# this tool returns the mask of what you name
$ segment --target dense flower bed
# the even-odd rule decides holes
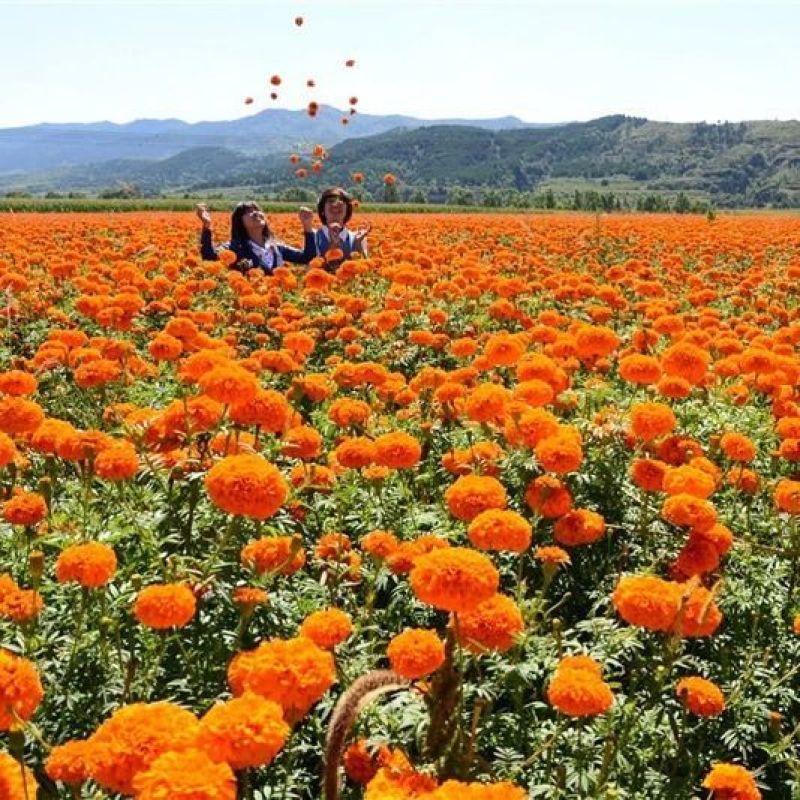
[[[183,214],[9,215],[0,220],[0,636],[0,798],[44,797],[231,798],[466,798],[794,798],[800,791],[800,357],[800,219],[793,217],[375,216],[369,261],[348,261],[336,272],[282,268],[271,278],[198,260],[195,220]],[[292,242],[294,221],[288,215],[272,222]]]

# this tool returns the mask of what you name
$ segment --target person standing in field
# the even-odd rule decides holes
[[[317,212],[323,226],[314,231],[315,255],[325,257],[327,269],[334,270],[354,253],[359,253],[365,257],[369,254],[366,238],[372,227],[369,223],[355,231],[348,230],[347,225],[353,214],[353,200],[345,190],[339,187],[332,187],[323,192],[317,204]],[[300,211],[311,213],[309,209],[304,208]]]
[[[231,231],[230,240],[219,246],[214,246],[211,216],[205,204],[197,204],[196,213],[202,223],[200,250],[203,260],[218,261],[220,250],[229,250],[237,256],[232,268],[245,273],[249,268],[258,268],[269,274],[287,262],[301,264],[306,264],[318,254],[313,226],[313,212],[307,209],[301,209],[298,214],[304,233],[304,245],[302,250],[291,247],[275,239],[264,213],[254,201],[244,201],[236,205],[231,216]]]

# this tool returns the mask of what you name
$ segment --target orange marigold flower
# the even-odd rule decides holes
[[[116,481],[127,480],[135,476],[139,468],[139,458],[134,445],[126,441],[119,441],[104,449],[98,453],[94,463],[95,473],[101,478]]]
[[[559,474],[574,472],[580,467],[583,459],[583,453],[579,437],[567,432],[568,430],[546,438],[539,442],[535,447],[534,452],[539,463],[544,470]]]
[[[258,379],[249,371],[233,363],[216,366],[199,378],[198,382],[201,389],[206,395],[215,401],[226,405],[246,403],[254,398],[259,389]]]
[[[74,370],[73,376],[76,384],[82,388],[93,388],[107,384],[119,378],[122,373],[121,366],[115,361],[104,358],[96,358],[96,359],[84,362]]]
[[[665,500],[661,512],[662,517],[672,524],[691,527],[699,531],[707,530],[717,523],[717,513],[714,506],[708,501],[683,492],[669,497]]]
[[[116,571],[117,561],[113,548],[99,542],[91,542],[71,546],[62,551],[57,560],[55,568],[57,580],[62,583],[70,581],[74,581],[86,588],[95,588],[106,585],[111,579]]]
[[[702,786],[707,789],[711,790],[717,800],[761,800],[762,795],[752,774],[742,766],[728,763],[716,763],[704,780]]]
[[[352,619],[348,613],[336,608],[332,608],[311,613],[302,623],[299,630],[299,635],[304,636],[312,641],[318,646],[327,650],[332,650],[348,638],[353,630]]]
[[[26,434],[35,431],[44,420],[44,413],[41,408],[36,402],[20,397],[11,396],[0,399],[0,431],[12,435]]]
[[[37,591],[21,589],[8,574],[0,574],[0,617],[6,618],[18,624],[25,623],[37,616],[41,611],[44,605],[41,595]]]
[[[567,564],[571,564],[571,560],[568,552],[557,546],[542,546],[535,549],[534,554],[534,558],[541,561],[546,565],[550,565],[554,566]]]
[[[484,511],[490,509],[502,509],[506,507],[507,503],[506,491],[502,484],[494,478],[486,476],[469,475],[460,477],[445,491],[445,499],[450,513],[455,517],[464,521],[470,521]]]
[[[0,648],[0,731],[16,730],[19,726],[17,719],[26,722],[31,718],[41,702],[44,693],[37,669],[32,662],[9,651]]]
[[[387,653],[392,669],[405,679],[416,680],[435,672],[445,662],[445,652],[444,643],[434,631],[425,629],[408,629],[392,638],[387,649]]]
[[[557,518],[568,512],[572,507],[572,496],[565,484],[558,478],[548,475],[536,477],[528,486],[525,495],[525,501],[530,508],[545,518]]]
[[[418,536],[415,540],[400,543],[398,547],[387,556],[387,565],[394,574],[409,574],[419,557],[434,550],[450,547],[449,541],[432,534]]]
[[[657,391],[664,397],[672,399],[683,399],[689,396],[692,390],[692,384],[683,378],[677,376],[665,375],[657,382]]]
[[[35,797],[39,787],[34,774],[27,766],[23,765],[8,753],[0,751],[0,796],[5,800],[31,800]]]
[[[357,437],[347,437],[336,447],[335,452],[336,459],[341,466],[348,469],[359,469],[370,465],[375,461],[376,451],[375,441],[367,437],[359,436]]]
[[[703,500],[707,499],[716,489],[716,482],[709,474],[691,465],[684,465],[668,469],[664,478],[663,491],[672,496],[682,494],[687,494]]]
[[[289,457],[305,460],[311,460],[318,457],[322,451],[323,439],[317,430],[309,426],[300,425],[291,428],[283,434],[281,452]]]
[[[475,547],[486,550],[504,550],[516,552],[524,552],[530,545],[532,537],[532,526],[521,515],[514,511],[497,509],[489,509],[482,512],[471,521],[468,530],[469,539]]]
[[[697,385],[704,379],[711,358],[708,352],[689,342],[680,341],[670,347],[661,354],[661,364],[664,372],[670,375],[683,378],[693,385]]]
[[[669,465],[662,461],[657,459],[645,458],[637,458],[631,463],[630,473],[631,479],[634,484],[641,489],[652,492],[663,491],[664,480],[667,472],[669,469]]]
[[[464,412],[470,420],[481,423],[491,423],[498,422],[503,418],[506,404],[510,397],[510,392],[504,387],[494,383],[484,383],[473,389],[468,395],[464,404]]]
[[[38,384],[37,379],[29,373],[21,370],[12,370],[0,373],[0,394],[15,396],[22,396],[32,394],[36,391]]]
[[[723,712],[725,708],[724,696],[718,686],[709,680],[697,676],[680,679],[676,687],[676,694],[690,712],[698,716],[705,717],[717,716]]]
[[[217,703],[201,718],[197,747],[206,753],[216,762],[227,762],[235,771],[269,764],[285,744],[291,730],[284,720],[281,706],[252,692],[245,692],[242,696],[223,703]]]
[[[257,426],[265,431],[276,434],[283,432],[292,415],[293,410],[289,404],[285,396],[276,390],[259,388],[252,396],[246,396],[238,397],[232,401],[229,410],[229,416],[232,421],[240,425],[250,425]]]
[[[729,484],[740,491],[749,494],[754,494],[760,489],[760,479],[757,473],[752,470],[739,466],[733,468],[727,473],[726,478]]]
[[[154,759],[147,768],[136,774],[133,780],[133,789],[137,800],[162,800],[166,798],[173,800],[237,800],[237,780],[231,768],[227,763],[214,761],[206,753],[196,749],[188,749],[180,752],[166,752]]]
[[[721,623],[723,618],[710,591],[701,586],[697,586],[683,601],[681,611],[676,619],[675,626],[675,632],[680,636],[690,638],[698,638],[712,635],[717,629]]]
[[[595,326],[583,325],[578,331],[575,338],[577,356],[581,359],[601,358],[610,355],[618,346],[620,342],[619,336],[610,328],[603,326]]]
[[[652,576],[628,576],[620,579],[612,595],[612,602],[619,615],[628,623],[656,631],[667,632],[672,630],[681,607],[683,591],[680,585]]]
[[[360,543],[363,550],[374,558],[380,560],[384,560],[394,553],[399,546],[399,542],[394,534],[388,531],[380,530],[374,530],[362,538]]]
[[[524,630],[524,622],[520,609],[512,599],[502,594],[496,594],[481,603],[471,611],[460,615],[455,630],[460,642],[472,652],[479,653],[489,650],[504,652],[508,650],[514,645],[516,637]]]
[[[567,546],[576,546],[594,543],[604,536],[606,526],[603,517],[598,513],[584,509],[576,509],[567,513],[558,520],[554,527],[554,538],[559,544]]]
[[[534,448],[542,441],[558,434],[559,430],[558,418],[550,412],[542,408],[525,409],[518,417],[510,414],[506,417],[503,433],[507,441],[514,446],[524,445],[529,448]]]
[[[286,536],[264,537],[250,542],[241,550],[241,563],[245,566],[254,570],[259,574],[270,573],[285,575],[291,575],[303,568],[306,561],[306,556],[300,539]]]
[[[515,365],[526,349],[526,344],[519,336],[505,333],[500,333],[489,336],[484,349],[484,354],[489,364],[493,367],[505,367]]]
[[[324,695],[336,679],[334,660],[331,654],[303,636],[287,640],[274,639],[263,643],[254,650],[239,654],[231,663],[228,670],[228,680],[235,694],[240,695],[245,691],[251,691],[277,703],[283,708],[287,720],[290,724],[299,719]]]
[[[676,424],[676,419],[672,409],[665,405],[660,403],[645,402],[635,404],[631,407],[630,416],[632,432],[639,438],[648,441],[670,433]]]
[[[680,552],[675,562],[675,567],[683,576],[690,577],[713,571],[719,566],[720,555],[715,545],[700,533],[692,532]]]
[[[265,590],[255,587],[246,586],[236,587],[233,593],[233,600],[241,613],[246,616],[251,616],[257,606],[264,605],[269,601],[269,595]]]
[[[0,431],[0,468],[5,467],[14,462],[18,457],[19,453],[12,439],[6,434]]]
[[[729,432],[722,435],[720,442],[720,447],[729,459],[732,461],[748,463],[754,459],[756,454],[756,449],[754,444],[750,438],[742,434],[734,432]]]
[[[174,361],[178,359],[183,352],[183,344],[181,340],[164,332],[160,332],[154,336],[148,346],[148,350],[154,359],[160,361]]]
[[[46,517],[48,512],[47,505],[43,496],[34,492],[20,491],[3,505],[3,518],[12,525],[33,526],[40,522]]]
[[[787,479],[782,479],[778,483],[775,489],[774,494],[775,504],[779,510],[793,514],[800,513],[800,481],[796,481]]]
[[[400,431],[396,431],[379,436],[375,441],[375,462],[379,465],[394,469],[408,469],[414,467],[419,462],[422,455],[422,448],[418,440],[410,434]]]
[[[205,485],[212,500],[218,507],[231,514],[262,520],[274,515],[285,501],[288,495],[288,485],[278,469],[260,455],[240,454],[224,458],[211,468],[205,477]]]
[[[613,695],[609,686],[592,670],[568,665],[563,667],[559,665],[553,678],[547,687],[547,698],[551,705],[564,714],[577,717],[594,716],[605,713],[613,703]]]
[[[353,781],[362,785],[369,783],[383,764],[387,762],[391,752],[384,745],[379,749],[378,753],[374,755],[369,752],[365,739],[359,739],[347,748],[342,761],[347,777]]]
[[[89,779],[91,773],[90,769],[92,749],[90,742],[85,740],[73,740],[60,745],[54,746],[50,752],[45,763],[45,771],[52,780],[59,781],[70,786],[79,786]]]
[[[134,603],[134,615],[142,624],[155,629],[166,629],[176,627],[183,627],[190,622],[196,612],[196,599],[190,588],[183,584],[157,584],[143,588],[138,594]]]
[[[627,382],[642,385],[648,385],[656,383],[661,376],[661,367],[657,359],[653,357],[639,354],[632,354],[621,359],[619,362],[618,370],[621,377]]]
[[[553,401],[554,397],[554,392],[551,386],[544,381],[537,379],[520,382],[514,389],[513,394],[514,399],[521,400],[533,408],[541,407],[547,405]]]
[[[353,427],[360,427],[364,426],[371,416],[371,408],[366,402],[349,398],[341,398],[333,401],[328,410],[328,417],[333,423],[342,428]]]
[[[499,574],[489,558],[476,551],[465,548],[456,547],[435,550],[417,558],[410,575],[411,588],[420,600],[441,610],[455,612],[468,612],[495,593],[499,583]]]

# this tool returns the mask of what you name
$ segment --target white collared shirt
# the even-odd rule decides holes
[[[254,253],[257,257],[262,266],[268,269],[272,269],[275,265],[275,250],[268,242],[264,248],[252,239],[250,241],[250,245]]]

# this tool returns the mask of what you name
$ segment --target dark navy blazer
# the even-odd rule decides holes
[[[249,240],[245,242],[237,240],[232,240],[217,247],[214,246],[211,229],[203,228],[200,241],[201,259],[215,261],[219,259],[218,252],[222,249],[228,249],[238,257],[232,268],[244,272],[247,268],[240,265],[245,261],[250,261],[254,267],[259,268],[270,274],[277,267],[286,262],[306,264],[317,255],[317,243],[313,232],[304,233],[304,246],[302,250],[281,244],[273,244],[269,246],[273,253],[273,265],[266,265],[253,249]]]

